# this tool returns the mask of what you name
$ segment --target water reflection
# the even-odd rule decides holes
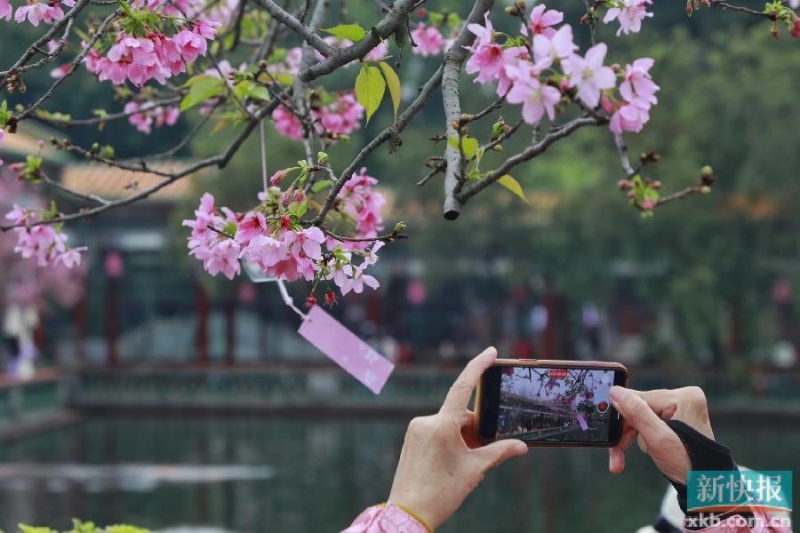
[[[324,532],[341,530],[366,506],[382,501],[388,494],[407,420],[258,419],[254,418],[91,419],[83,424],[9,445],[0,451],[0,528],[10,531],[19,521],[66,528],[74,516],[104,524],[130,522],[154,529],[181,527],[202,527],[244,532]],[[601,450],[541,450],[503,466],[490,476],[441,532],[632,532],[653,519],[666,486],[659,473],[637,452],[630,454],[627,470],[621,477],[607,474],[607,454]],[[798,469],[800,462],[795,452],[800,446],[800,430],[755,428],[717,428],[718,437],[731,445],[742,463],[758,469]]]

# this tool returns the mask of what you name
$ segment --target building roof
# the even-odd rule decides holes
[[[81,194],[91,194],[106,199],[112,200],[126,197],[153,186],[166,179],[162,176],[149,173],[130,171],[97,163],[95,164],[82,164],[65,166],[62,170],[61,183],[64,187]],[[172,183],[159,190],[149,197],[153,200],[173,202],[185,197],[191,195],[191,178],[187,176]],[[158,171],[173,172],[185,167],[188,163],[181,161],[166,161],[149,165]]]

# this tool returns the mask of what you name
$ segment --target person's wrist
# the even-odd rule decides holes
[[[390,495],[387,504],[392,504],[401,509],[421,523],[432,533],[440,524],[436,522],[436,517],[435,513],[428,509],[428,505],[421,498],[417,498],[414,494],[405,494],[401,493],[397,494],[393,491]]]

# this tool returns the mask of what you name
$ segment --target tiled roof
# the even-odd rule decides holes
[[[0,147],[0,153],[12,154],[22,159],[28,155],[39,153],[38,142],[43,140],[42,156],[46,162],[64,163],[72,159],[69,155],[52,147],[50,139],[55,137],[60,139],[64,137],[63,133],[35,122],[23,121],[19,126],[17,133],[13,134],[6,132]]]
[[[68,165],[63,168],[61,176],[61,184],[72,191],[84,194],[92,194],[107,199],[120,199],[131,195],[160,183],[166,178],[155,174],[129,171],[97,163],[93,164]],[[151,195],[149,199],[164,201],[175,201],[191,194],[191,177],[187,176],[168,185]],[[174,172],[186,166],[187,162],[171,161],[167,161],[151,165],[155,170],[167,172]]]

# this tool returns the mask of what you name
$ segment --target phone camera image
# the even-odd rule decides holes
[[[504,367],[500,381],[500,395],[497,416],[497,438],[514,438],[529,442],[574,443],[609,443],[611,425],[616,414],[609,402],[609,392],[615,381],[615,372],[611,370],[579,368]]]

